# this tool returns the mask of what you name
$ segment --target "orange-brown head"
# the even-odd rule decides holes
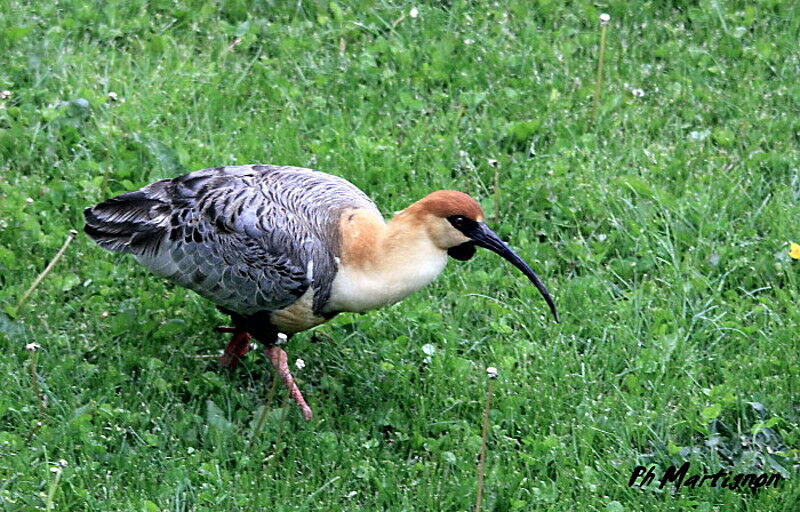
[[[482,209],[476,200],[464,193],[451,190],[440,190],[430,194],[413,204],[403,211],[403,216],[409,219],[415,224],[424,228],[433,243],[442,250],[448,250],[471,241],[451,223],[451,219],[462,218],[474,222],[482,222],[484,215]]]
[[[403,213],[416,225],[424,228],[434,245],[447,252],[449,256],[459,260],[467,260],[474,256],[477,247],[486,248],[498,254],[522,271],[537,288],[546,300],[556,321],[559,321],[555,305],[544,284],[527,263],[523,260],[483,222],[484,216],[482,208],[473,198],[464,193],[450,190],[441,190],[432,193],[408,207]]]
[[[456,215],[460,215],[478,222],[482,221],[484,216],[482,208],[477,201],[470,196],[462,192],[450,190],[441,190],[431,193],[411,206],[422,212],[430,214],[440,218],[445,218]]]

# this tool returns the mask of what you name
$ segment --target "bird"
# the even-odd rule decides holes
[[[250,349],[252,337],[261,342],[269,359],[307,421],[313,413],[293,377],[283,345],[293,335],[326,322],[342,312],[362,313],[398,302],[432,282],[444,269],[449,257],[463,262],[473,257],[478,247],[493,251],[519,269],[541,293],[557,323],[560,317],[549,291],[534,270],[486,225],[481,205],[468,194],[453,190],[435,190],[386,221],[373,200],[346,179],[313,169],[270,165],[241,165],[203,169],[174,178],[159,180],[142,188],[122,194],[85,209],[85,233],[105,250],[132,254],[136,261],[153,272],[212,301],[221,312],[230,316],[233,327],[218,327],[217,331],[233,333],[219,363],[224,367],[234,367]]]

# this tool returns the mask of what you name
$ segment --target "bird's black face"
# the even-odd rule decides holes
[[[476,246],[488,249],[498,254],[522,271],[536,287],[545,299],[556,321],[559,322],[559,317],[554,302],[544,284],[538,276],[525,261],[521,258],[485,224],[460,215],[446,217],[450,224],[472,241],[448,249],[448,255],[460,260],[467,260],[474,255]]]

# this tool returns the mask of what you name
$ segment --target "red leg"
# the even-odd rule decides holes
[[[250,344],[251,336],[248,332],[240,330],[236,328],[226,327],[216,327],[217,332],[229,332],[234,334],[226,347],[224,353],[220,359],[220,365],[226,368],[234,368],[238,365],[239,361],[250,349]]]
[[[312,410],[307,404],[289,369],[286,352],[278,346],[270,346],[265,349],[265,354],[267,355],[289,391],[291,396],[298,404],[306,421],[311,420],[312,416]]]

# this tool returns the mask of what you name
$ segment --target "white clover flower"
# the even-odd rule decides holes
[[[498,371],[496,367],[487,367],[486,370],[487,374],[490,379],[496,379],[498,376]]]
[[[610,21],[610,15],[606,13],[602,13],[599,18],[602,25],[607,25]]]
[[[25,345],[25,350],[30,352],[34,352],[41,348],[41,345],[35,342],[33,342]]]
[[[413,7],[409,12],[409,16],[414,19],[418,17],[419,15],[419,10],[415,7]]]
[[[11,97],[12,95],[12,91],[8,90],[4,90],[0,91],[0,99],[7,99]]]
[[[298,358],[295,362],[295,366],[298,371],[303,369],[306,366],[304,360],[300,358]]]
[[[463,41],[465,45],[471,45],[475,43],[475,40],[471,39],[466,39]]]
[[[631,90],[631,94],[636,97],[640,98],[645,96],[645,93],[643,89],[639,88],[634,88],[632,89]]]
[[[108,99],[114,102],[118,101],[119,98],[118,97],[117,93],[116,93],[112,91],[107,94]]]
[[[64,459],[60,459],[58,462],[58,465],[62,468],[64,468],[68,466],[68,462]]]

